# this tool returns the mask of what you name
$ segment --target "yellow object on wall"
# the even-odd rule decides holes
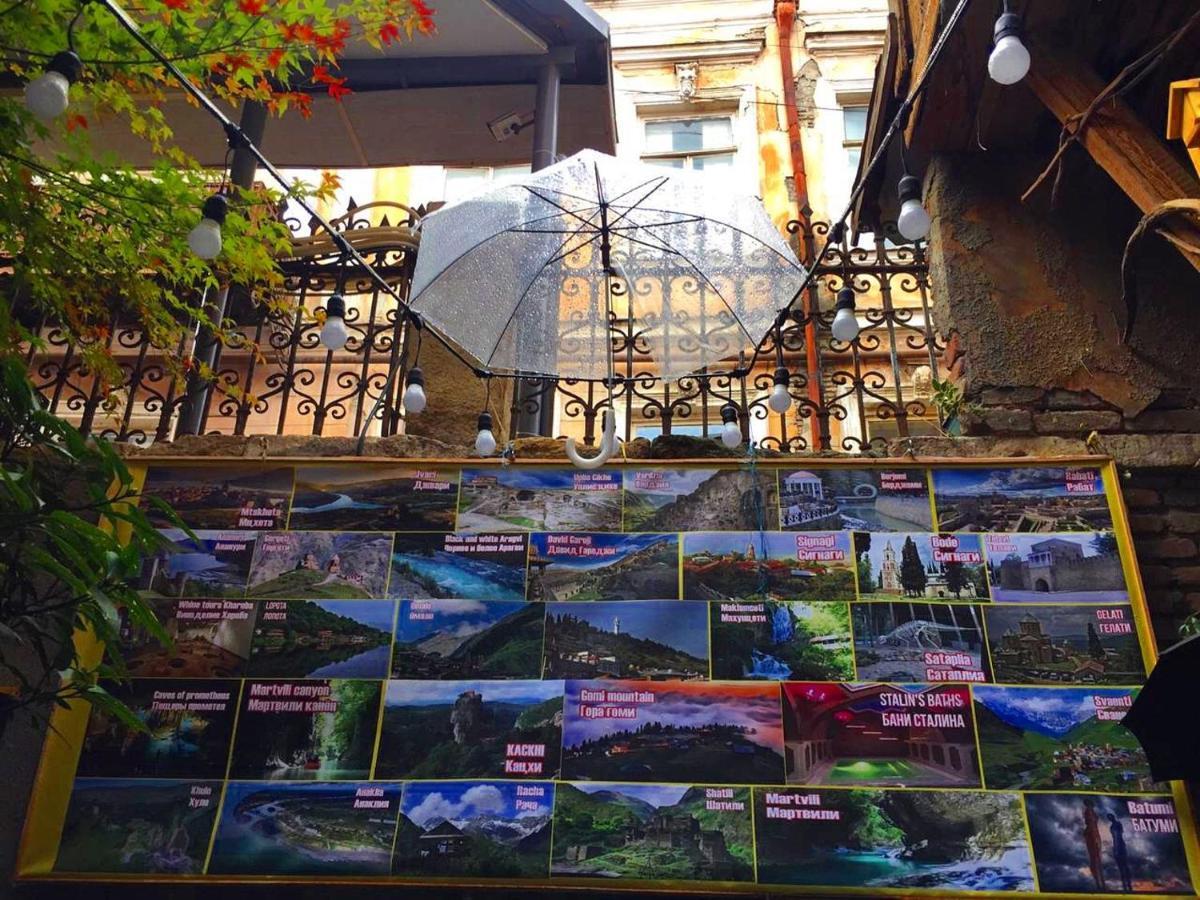
[[[1183,141],[1198,173],[1200,173],[1200,78],[1174,82],[1170,85],[1166,135],[1169,140],[1179,139]]]

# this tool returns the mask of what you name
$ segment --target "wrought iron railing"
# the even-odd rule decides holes
[[[602,416],[614,406],[619,432],[626,440],[648,433],[715,435],[721,427],[720,408],[730,402],[737,407],[744,436],[762,447],[787,451],[835,450],[854,453],[869,452],[891,438],[934,427],[928,397],[942,348],[930,318],[927,263],[922,247],[894,244],[881,232],[865,242],[831,248],[798,309],[752,360],[741,357],[743,374],[700,372],[666,382],[658,377],[645,342],[616,318],[610,323],[617,367],[613,401],[606,387],[595,382],[530,380],[522,391],[512,391],[512,423],[536,421],[543,404],[551,404],[556,431],[594,443]],[[404,430],[399,401],[404,373],[388,382],[389,369],[406,364],[404,323],[393,300],[347,263],[333,242],[311,234],[297,237],[295,256],[281,262],[292,302],[282,314],[252,303],[246,291],[232,291],[226,315],[238,324],[214,364],[217,385],[199,395],[203,404],[200,429],[203,433],[353,435],[365,428],[382,435]],[[170,440],[177,432],[178,414],[188,395],[163,362],[167,354],[184,355],[189,346],[154,347],[137,325],[116,316],[106,338],[124,376],[123,385],[107,393],[80,360],[80,354],[53,322],[28,322],[43,338],[48,349],[28,353],[31,376],[52,411],[78,422],[84,431],[118,440],[141,442]],[[368,260],[406,298],[416,256],[418,212],[394,203],[354,208],[335,222]],[[336,355],[321,347],[316,311],[335,290],[347,296],[351,340]],[[848,345],[831,337],[832,297],[846,283],[859,295],[860,338]],[[800,257],[812,259],[830,231],[827,224],[791,222],[788,228]],[[789,370],[793,407],[781,416],[767,407],[774,369],[781,363]],[[366,420],[382,390],[387,389],[374,422]],[[391,221],[372,223],[382,205]]]

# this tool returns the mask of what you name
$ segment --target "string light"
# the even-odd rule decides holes
[[[42,74],[28,83],[25,88],[24,99],[26,107],[39,121],[48,124],[60,116],[69,106],[69,87],[77,81],[82,73],[82,63],[80,57],[72,50],[58,52],[47,65]]]
[[[922,187],[920,179],[910,174],[905,174],[900,180],[898,186],[898,198],[900,202],[900,210],[897,221],[897,228],[902,237],[910,241],[924,240],[928,236],[931,226],[931,218],[921,202]]]
[[[201,221],[188,233],[187,243],[194,254],[201,259],[212,260],[220,254],[222,247],[221,225],[225,222],[228,210],[228,203],[224,194],[218,193],[209,197],[203,204]]]
[[[723,425],[721,432],[721,438],[723,445],[731,449],[738,447],[742,442],[742,434],[738,422],[738,410],[732,403],[726,403],[721,410]]]
[[[418,366],[414,366],[409,372],[406,381],[406,389],[402,398],[402,403],[406,413],[411,414],[419,414],[426,408],[427,398],[424,389],[425,382],[422,370]]]
[[[325,320],[320,331],[320,341],[330,352],[336,352],[343,349],[349,337],[349,333],[345,323],[346,305],[343,297],[338,294],[332,294],[326,304],[326,313]]]
[[[1021,40],[1023,29],[1020,17],[1008,10],[1008,3],[1006,1],[1005,10],[998,18],[994,27],[994,45],[988,59],[988,73],[992,80],[1002,85],[1012,85],[1022,80],[1028,73],[1031,63],[1030,53]]]
[[[792,404],[792,398],[788,390],[790,378],[787,368],[781,366],[776,368],[773,378],[773,388],[768,401],[768,407],[774,412],[780,414],[786,413]]]
[[[859,336],[860,328],[855,312],[855,293],[853,289],[847,286],[838,291],[835,307],[836,312],[833,320],[831,329],[834,338],[847,343],[853,342]]]
[[[482,412],[479,416],[477,424],[478,430],[474,445],[476,453],[483,457],[490,457],[495,453],[497,445],[496,439],[492,431],[493,423],[490,413]]]

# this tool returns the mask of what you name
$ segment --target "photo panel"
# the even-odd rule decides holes
[[[172,643],[165,646],[148,630],[132,620],[124,606],[117,611],[120,617],[119,636],[121,650],[129,675],[138,677],[177,678],[238,677],[243,673],[250,655],[256,612],[256,603],[247,600],[229,599],[158,598],[147,601]]]
[[[457,528],[461,531],[484,532],[527,531],[589,531],[612,532],[621,531],[621,473],[614,471],[583,472],[577,469],[505,467],[461,470],[462,485],[458,508]]]
[[[295,784],[297,783],[229,782],[208,868],[209,874],[288,875],[388,875],[402,785],[360,782]]]
[[[686,784],[671,785],[577,782],[556,785],[551,875],[655,881],[750,882],[754,877],[754,847],[749,788]]]
[[[794,531],[819,531],[920,532],[933,530],[927,470],[918,468],[886,469],[839,467],[824,469],[779,470],[779,490],[782,529]]]
[[[981,787],[968,686],[953,685],[787,683],[782,686],[785,751],[788,783],[850,787]]]
[[[990,534],[983,536],[993,597],[997,602],[1014,603],[1026,602],[1045,603],[1109,603],[1128,602],[1129,596],[1116,537],[1111,531],[1052,535]]]
[[[773,600],[850,600],[855,596],[854,559],[849,532],[801,533],[757,531],[753,532],[698,532],[683,534],[683,599],[727,602]]]
[[[630,532],[739,531],[779,530],[777,473],[772,469],[751,472],[745,469],[687,469],[655,468],[624,470],[623,475],[624,494],[623,531]]]
[[[1057,467],[1022,466],[999,468],[934,468],[932,472],[938,527],[943,531],[1043,533],[1105,530],[1112,527],[1112,519],[1100,469],[1089,467]]]
[[[854,538],[859,600],[927,600],[943,602],[969,602],[988,601],[990,596],[983,553],[981,536],[973,534],[901,533],[875,534],[856,531]]]
[[[708,604],[711,634],[712,679],[717,680],[799,680],[844,681],[854,678],[854,653],[851,636],[850,603],[834,601],[782,601],[767,600],[752,602],[715,602]]]
[[[203,874],[222,789],[221,781],[95,778],[79,778],[74,781],[53,871],[96,874],[197,875]]]
[[[195,538],[189,537],[182,529],[169,528],[158,530],[173,546],[161,549],[144,561],[138,587],[145,598],[240,598],[244,596],[259,533],[252,531],[193,530]]]
[[[528,534],[470,533],[398,533],[392,548],[388,597],[400,599],[466,599],[512,601],[524,599],[528,542]]]
[[[919,892],[1034,891],[1035,884],[1019,794],[977,791],[790,789],[758,787],[753,789],[758,882],[764,884],[864,888],[888,888]]]
[[[295,488],[288,528],[294,531],[453,531],[459,486],[457,470],[389,464],[302,466],[296,468]]]
[[[284,528],[287,522],[293,487],[293,468],[283,466],[265,467],[251,463],[240,464],[223,461],[220,466],[152,465],[147,468],[142,494],[156,497],[165,502],[187,526],[193,529],[228,529],[271,530]],[[174,526],[157,507],[143,499],[142,508],[152,523],[161,527]]]
[[[543,678],[707,680],[709,671],[708,604],[673,600],[647,600],[643,601],[596,601],[584,604],[567,601],[546,604]]]
[[[416,681],[394,680],[387,683],[375,777],[391,779],[464,778],[554,778],[558,776],[562,729],[563,682],[550,680],[467,681]]]
[[[290,531],[265,533],[261,536],[250,568],[248,596],[253,598],[286,600],[307,599],[364,599],[385,597],[392,545],[392,535],[387,533]]]
[[[549,868],[555,788],[553,782],[467,781],[406,782],[395,840],[392,870],[395,876],[413,876],[511,878],[547,878]]]
[[[386,678],[389,668],[396,602],[388,600],[259,600],[250,659],[246,671],[247,676],[265,678]]]
[[[675,598],[679,596],[679,536],[675,534],[597,534],[565,533],[536,533],[530,536],[527,594],[529,601],[625,601]]]
[[[1129,606],[1087,606],[1081,605],[1049,606],[1028,604],[1016,606],[997,605],[984,608],[991,657],[997,682],[1017,684],[1100,684],[1139,685],[1145,680],[1145,669],[1133,611]]]
[[[964,682],[979,683],[993,680],[988,654],[985,649],[983,611],[989,607],[967,604],[908,601],[904,602],[866,602],[853,604],[852,613],[856,675],[859,681],[892,682]]]
[[[592,680],[566,682],[563,736],[563,780],[689,783],[695,777],[712,784],[783,783],[783,736],[777,684]]]
[[[541,677],[545,607],[540,604],[531,604],[524,601],[502,602],[471,599],[445,600],[408,600],[400,602],[397,616],[390,674],[397,679],[467,680],[472,679],[535,679]]]

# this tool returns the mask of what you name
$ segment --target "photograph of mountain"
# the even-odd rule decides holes
[[[376,778],[557,778],[562,732],[563,681],[388,681],[376,769]]]
[[[985,571],[981,536],[972,534],[901,533],[878,534],[855,532],[854,537],[858,574],[858,591],[860,600],[904,600],[921,599],[948,602],[989,600],[989,589]]]
[[[202,875],[222,789],[221,781],[112,779],[78,778],[73,786],[54,867],[55,872]]]
[[[845,532],[801,533],[754,531],[750,532],[696,532],[683,534],[683,597],[690,600],[725,601],[850,600],[856,595],[850,534]]]
[[[754,860],[749,788],[696,785],[637,785],[576,782],[557,785],[551,875],[655,881],[752,881]]]
[[[369,778],[379,710],[382,681],[350,680],[267,681],[247,680],[244,684],[229,777],[233,779],[264,780],[352,780]]]
[[[388,600],[265,600],[260,602],[247,674],[255,677],[386,678],[389,667],[392,631],[396,604]]]
[[[388,596],[400,599],[439,599],[524,600],[528,538],[526,534],[466,533],[416,534],[397,534],[392,550]]]
[[[1039,884],[1041,891],[1086,894],[1110,893],[1137,894],[1165,893],[1185,895],[1194,893],[1173,798],[1169,796],[1094,796],[1044,793],[1026,795],[1025,800]]]
[[[1090,791],[1155,790],[1146,758],[1135,736],[1120,724],[1137,694],[1137,689],[1065,687],[1015,687],[977,686],[973,690],[985,786],[994,789],[1068,789]]]
[[[208,874],[337,875],[388,875],[391,850],[401,796],[400,784],[362,783],[270,784],[229,782],[213,847]]]
[[[239,464],[223,461],[220,466],[148,466],[142,493],[162,500],[174,510],[191,529],[282,529],[286,524],[293,486],[293,471],[291,467],[268,467],[252,464]],[[152,504],[143,501],[143,510],[155,525],[171,528],[172,523]]]
[[[150,632],[131,620],[125,607],[119,610],[121,651],[130,675],[140,677],[236,677],[242,674],[249,655],[257,606],[252,601],[228,599],[160,599],[149,600],[161,625],[174,644],[166,647]]]
[[[385,597],[393,535],[384,533],[328,532],[289,532],[267,532],[261,536],[250,567],[248,597],[285,600],[306,599],[364,599]]]
[[[105,690],[124,703],[145,729],[132,729],[111,712],[92,707],[77,770],[80,777],[184,778],[219,779],[225,776],[240,683],[230,680],[154,679],[132,679],[124,683],[104,683]]]
[[[1129,597],[1116,535],[1110,532],[1057,535],[989,534],[984,538],[994,599],[998,602],[1081,602],[1106,603],[1127,601]]]
[[[359,465],[300,466],[296,468],[294,494],[288,528],[292,530],[386,531],[453,531],[459,484],[457,469],[418,468],[402,464]]]
[[[410,782],[405,785],[393,856],[393,875],[477,876],[495,878],[544,878],[548,875],[555,787],[551,782],[455,781],[447,782]]]
[[[712,784],[783,783],[783,739],[778,686],[774,684],[595,680],[567,682],[563,736],[563,778],[567,780],[689,783],[693,778]]]
[[[932,511],[929,494],[927,470],[923,469],[867,469],[858,467],[802,470],[779,470],[781,525],[786,530],[806,531],[839,530],[866,531],[932,531]]]
[[[570,602],[549,603],[545,605],[544,678],[640,678],[658,680],[708,679],[708,604],[669,600],[646,600],[642,601],[597,601],[585,604]]]
[[[1111,528],[1112,520],[1100,470],[1092,468],[1016,467],[1012,468],[939,468],[932,471],[938,525],[942,531],[1009,532],[1065,532],[1102,530]]]
[[[656,469],[624,471],[623,531],[630,532],[738,531],[779,530],[777,474],[769,470],[755,474],[743,469]]]
[[[601,470],[586,472],[573,469],[529,468],[508,467],[496,469],[462,469],[462,487],[459,500],[457,526],[460,531],[488,532],[503,531],[621,531],[621,474],[616,472]]]
[[[722,602],[708,604],[711,622],[712,678],[727,680],[780,680],[799,679],[836,681],[853,679],[854,665],[850,626],[850,604],[836,601],[762,601],[758,602]]]
[[[852,611],[857,680],[879,682],[987,682],[993,680],[984,640],[982,611],[987,606],[937,602],[893,602],[854,603]]]
[[[256,531],[239,531],[194,530],[195,541],[179,528],[160,529],[160,533],[172,543],[174,547],[161,549],[143,562],[139,588],[144,596],[174,598],[188,597],[215,598],[241,598],[245,594],[247,579],[258,536]]]
[[[788,784],[896,787],[980,787],[980,778],[968,686],[809,683],[788,682],[783,685],[783,721]]]
[[[396,625],[390,677],[402,679],[535,679],[541,677],[544,606],[521,601],[509,602],[464,599],[460,600],[401,600]]]
[[[1033,891],[1035,886],[1019,795],[971,791],[871,790],[833,790],[754,788],[754,807],[758,881],[763,884],[932,890],[955,893],[970,891]]]
[[[1145,681],[1145,669],[1132,608],[1128,606],[1059,606],[1025,605],[985,607],[983,611],[986,618],[990,654],[997,682],[1020,684],[1109,684],[1136,685]]]
[[[530,601],[577,601],[666,599],[679,597],[679,543],[677,534],[593,534],[573,533],[537,533],[530,535],[529,570],[527,593]]]

